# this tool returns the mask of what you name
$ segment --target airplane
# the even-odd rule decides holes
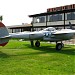
[[[56,42],[56,50],[59,51],[61,50],[64,45],[62,42],[62,41],[72,39],[75,35],[75,30],[69,29],[63,29],[57,30],[53,27],[49,27],[39,31],[30,32],[26,32],[12,33],[8,33],[8,31],[5,25],[1,22],[0,23],[0,46],[5,46],[11,38],[14,38],[28,40],[32,41],[36,40],[35,45],[37,47],[41,46],[40,45],[40,41],[45,41]]]

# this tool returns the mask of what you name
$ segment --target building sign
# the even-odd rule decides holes
[[[72,4],[72,5],[61,6],[59,7],[53,8],[49,8],[48,7],[47,12],[53,12],[66,10],[75,9],[75,4]]]

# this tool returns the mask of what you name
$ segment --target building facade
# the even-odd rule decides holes
[[[22,32],[27,31],[31,31],[32,25],[30,24],[25,23],[24,25],[24,23],[21,25],[17,25],[11,26],[7,26],[7,28],[10,34],[11,33]]]
[[[32,25],[33,29],[31,29],[35,31],[36,30],[40,30],[46,27],[55,27],[57,29],[65,28],[63,29],[68,28],[70,28],[69,23],[71,23],[74,29],[75,27],[75,4],[70,5],[63,6],[52,8],[48,8],[46,12],[44,13],[37,14],[31,15],[28,16],[32,18]]]

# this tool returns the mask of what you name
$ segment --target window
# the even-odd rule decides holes
[[[41,17],[37,17],[34,19],[34,23],[44,23],[45,22],[45,18],[47,17],[43,16],[39,16]]]
[[[62,14],[58,14],[58,21],[62,21]]]
[[[45,21],[45,17],[43,16],[39,18],[39,23],[44,23]]]
[[[49,21],[53,21],[53,16],[51,14],[49,17]]]
[[[75,20],[75,12],[69,12],[71,13],[67,13],[67,20]]]
[[[49,15],[49,21],[61,21],[62,19],[62,14],[57,14],[53,15]]]
[[[73,21],[74,19],[75,21],[75,13],[73,11],[71,15]]]
[[[53,21],[58,21],[58,15],[53,15]]]
[[[67,13],[67,20],[71,20],[72,19],[71,14],[70,12],[68,15]]]

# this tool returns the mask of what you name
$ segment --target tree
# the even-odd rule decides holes
[[[3,16],[0,16],[0,20],[2,21],[3,20]]]

